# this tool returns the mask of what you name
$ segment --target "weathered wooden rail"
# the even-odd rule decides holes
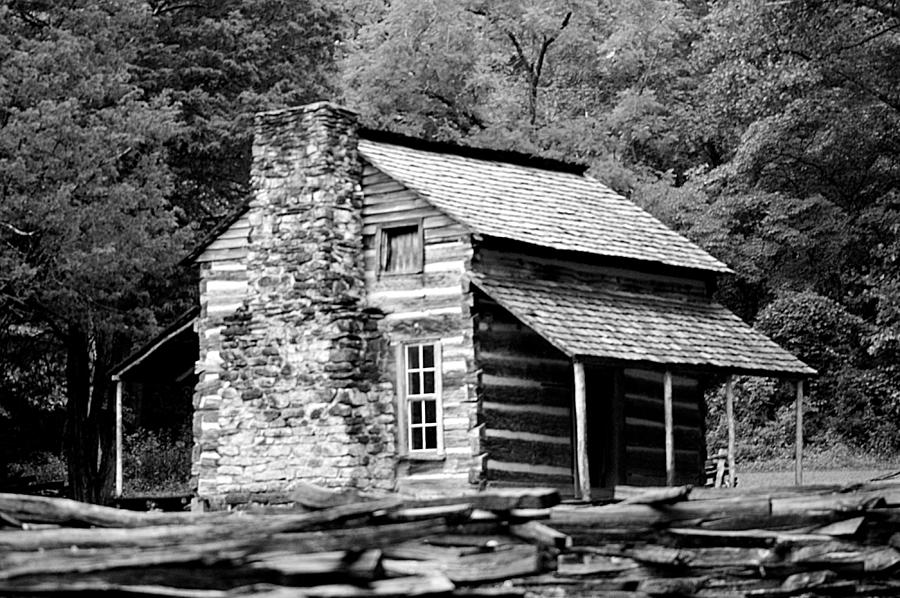
[[[239,510],[199,513],[142,513],[61,500],[0,493],[0,595],[33,596],[60,593],[90,595],[103,591],[123,596],[169,596],[193,598],[320,596],[324,597],[415,596],[769,596],[900,595],[900,482],[878,482],[847,488],[828,486],[762,489],[617,488],[616,502],[605,505],[561,504],[553,489],[510,490],[425,500],[411,500],[396,496],[364,497],[304,489],[289,509],[258,506]]]

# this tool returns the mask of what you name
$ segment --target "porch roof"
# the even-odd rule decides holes
[[[472,283],[571,358],[590,358],[613,362],[638,362],[645,365],[676,366],[764,376],[799,377],[815,375],[816,371],[719,304],[701,299],[678,296],[635,293],[573,283],[474,277]]]

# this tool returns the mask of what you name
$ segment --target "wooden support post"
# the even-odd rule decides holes
[[[666,480],[668,486],[675,486],[675,458],[674,435],[673,407],[672,384],[672,375],[670,371],[664,372],[664,413],[665,435]]]
[[[587,419],[586,390],[584,364],[573,360],[574,382],[575,422],[575,451],[576,455],[575,464],[576,468],[577,490],[579,497],[583,500],[589,501],[591,497],[591,486],[587,445]]]
[[[733,488],[735,485],[736,474],[735,469],[735,448],[736,438],[735,429],[734,406],[733,376],[729,376],[726,382],[726,412],[728,440],[727,452],[728,468],[728,486]]]
[[[123,391],[123,381],[117,377],[116,382],[115,417],[115,496],[121,498],[123,490],[123,424],[122,413]]]
[[[610,485],[613,489],[617,484],[625,484],[627,479],[626,468],[626,442],[625,435],[626,425],[625,402],[622,377],[624,372],[620,369],[616,369],[613,374],[612,420],[611,431],[611,445],[612,451]]]
[[[795,399],[796,433],[795,448],[795,484],[799,486],[803,484],[803,466],[802,462],[803,452],[803,424],[804,380],[796,380],[795,387],[796,392]]]

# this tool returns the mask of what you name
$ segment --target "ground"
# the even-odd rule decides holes
[[[866,481],[900,471],[900,465],[894,467],[886,466],[872,469],[862,468],[825,469],[812,470],[804,469],[803,478],[804,485],[821,484],[850,484]],[[738,487],[748,488],[774,486],[788,486],[794,484],[794,470],[788,470],[761,472],[741,472],[738,467]]]

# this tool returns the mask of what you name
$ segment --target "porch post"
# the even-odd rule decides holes
[[[795,382],[795,415],[796,421],[795,460],[795,485],[799,486],[803,484],[803,466],[802,462],[803,450],[803,422],[804,382],[802,378]]]
[[[733,488],[736,477],[735,464],[735,448],[736,438],[735,429],[734,406],[733,376],[729,376],[726,382],[726,412],[728,439],[728,468],[729,472],[728,477],[729,487]]]
[[[675,458],[674,435],[673,407],[672,386],[672,375],[670,371],[666,370],[664,374],[664,413],[665,435],[666,478],[667,486],[675,486]]]
[[[579,499],[589,501],[591,497],[591,486],[587,448],[586,395],[584,364],[573,358],[574,384],[575,422],[575,447],[576,457],[575,462]]]
[[[123,383],[121,379],[116,376],[115,423],[115,497],[121,497],[123,490],[123,430],[122,411],[123,389]]]

